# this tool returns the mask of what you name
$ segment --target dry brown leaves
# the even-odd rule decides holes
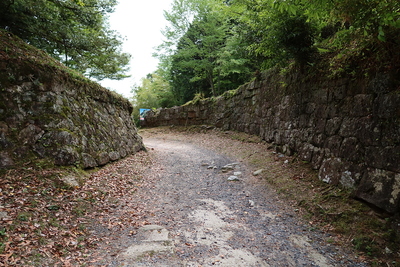
[[[148,155],[144,152],[140,152],[135,155],[109,165],[91,174],[82,187],[73,188],[63,183],[59,177],[64,172],[60,169],[40,170],[30,167],[10,170],[0,179],[0,266],[75,266],[85,262],[93,249],[102,241],[102,237],[93,236],[89,230],[88,225],[101,225],[110,229],[131,226],[138,227],[147,223],[142,214],[144,207],[139,203],[133,203],[129,200],[140,187],[149,186],[149,182],[143,177],[145,171],[152,163]],[[129,206],[122,212],[114,212],[123,206]]]

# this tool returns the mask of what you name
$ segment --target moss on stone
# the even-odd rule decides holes
[[[116,151],[121,144],[130,143],[144,147],[137,135],[135,125],[130,119],[133,108],[129,101],[121,96],[102,87],[98,84],[69,69],[41,51],[25,43],[17,37],[0,30],[0,49],[8,53],[0,53],[0,75],[0,94],[2,98],[8,101],[0,101],[0,120],[8,124],[7,139],[11,140],[13,147],[9,152],[10,155],[17,154],[22,145],[17,134],[28,125],[34,125],[44,131],[43,137],[23,146],[29,152],[24,154],[17,162],[22,162],[25,158],[31,160],[40,156],[51,158],[58,157],[57,161],[62,164],[64,155],[73,164],[80,164],[82,153],[96,154],[99,149],[108,152]],[[58,136],[51,133],[65,131],[71,136],[65,135]],[[130,146],[124,154],[137,152]],[[108,144],[103,147],[97,146],[101,142]],[[122,123],[118,123],[120,118],[127,120]],[[82,143],[85,138],[87,144],[84,148]]]

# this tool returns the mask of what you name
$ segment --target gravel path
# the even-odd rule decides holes
[[[182,139],[179,135],[165,134],[160,136],[144,134],[144,142],[156,164],[147,170],[146,176],[153,177],[153,186],[145,187],[138,190],[135,200],[145,203],[144,209],[150,214],[146,217],[147,225],[116,237],[111,245],[117,252],[108,255],[107,266],[322,266],[368,266],[363,263],[357,262],[355,257],[342,249],[329,243],[330,235],[311,228],[301,219],[295,208],[280,200],[276,193],[272,192],[264,182],[253,175],[243,162],[238,162],[203,147],[199,142],[186,137]],[[233,181],[227,179],[235,174],[238,179]],[[228,171],[223,173],[224,166]]]

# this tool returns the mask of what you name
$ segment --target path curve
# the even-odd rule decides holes
[[[159,164],[159,168],[150,168],[147,175],[157,176],[154,187],[142,190],[140,197],[146,204],[146,208],[154,211],[153,216],[147,218],[149,224],[137,230],[131,238],[122,240],[128,243],[108,266],[244,266],[366,266],[365,264],[356,262],[340,248],[328,243],[329,235],[312,229],[303,221],[299,219],[295,209],[287,205],[261,181],[251,173],[244,163],[239,162],[202,147],[189,139],[181,140],[178,135],[144,137],[146,147]],[[234,174],[238,179],[229,180]]]

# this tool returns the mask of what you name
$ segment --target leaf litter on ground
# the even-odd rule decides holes
[[[153,164],[146,153],[142,151],[105,167],[91,172],[80,186],[74,187],[64,183],[60,178],[66,171],[60,168],[42,169],[35,166],[26,166],[5,171],[0,183],[0,266],[75,266],[86,262],[92,250],[101,242],[107,242],[106,236],[92,236],[90,227],[101,226],[109,230],[129,226],[138,227],[147,223],[142,213],[145,207],[140,203],[129,202],[129,198],[141,187],[149,186],[150,180],[142,178],[143,172]],[[127,209],[120,208],[128,205]]]
[[[156,212],[146,207],[146,199],[140,197],[141,188],[154,188],[154,179],[162,177],[163,167],[152,160],[151,153],[142,152],[90,172],[87,178],[80,182],[80,186],[70,186],[61,179],[65,172],[64,168],[44,168],[34,165],[8,170],[1,173],[0,186],[0,266],[104,266],[103,257],[117,255],[122,248],[115,245],[115,239],[123,236],[127,238],[135,235],[138,228],[149,223],[147,219]],[[241,133],[215,130],[204,131],[199,127],[145,129],[142,133],[148,136],[155,135],[181,134],[190,141],[239,159],[254,167],[254,171],[264,169],[258,177],[267,181],[267,186],[276,191],[307,219],[311,227],[323,229],[332,233],[332,242],[345,246],[358,245],[362,250],[370,235],[374,235],[374,241],[381,250],[385,251],[387,235],[387,221],[379,220],[372,210],[351,199],[348,193],[339,188],[324,184],[316,178],[316,173],[295,157],[283,157],[259,138]],[[359,251],[359,258],[369,259],[378,266],[393,258],[366,247],[366,251]],[[397,252],[398,243],[398,237],[389,249]],[[375,259],[370,258],[371,251]]]

